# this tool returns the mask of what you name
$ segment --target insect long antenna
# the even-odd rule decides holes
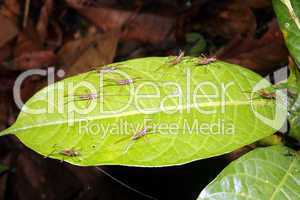
[[[64,105],[66,105],[70,103],[71,102],[83,101],[85,100],[79,99],[71,99],[69,100],[65,102],[64,101]],[[90,99],[85,99],[88,100]]]
[[[99,167],[95,167],[95,168],[97,171],[102,173],[110,178],[119,184],[128,189],[136,193],[149,199],[155,200],[159,200],[157,198],[153,197],[142,192],[132,187],[127,184],[116,178],[106,171],[102,169]]]

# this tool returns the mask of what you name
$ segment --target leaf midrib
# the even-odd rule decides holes
[[[78,118],[74,120],[70,121],[69,119],[49,122],[36,124],[34,125],[26,126],[19,128],[17,128],[7,129],[2,132],[0,132],[0,135],[5,134],[14,133],[29,129],[31,129],[41,127],[57,125],[62,124],[66,124],[71,122],[76,123],[88,120],[91,121],[103,119],[108,119],[118,117],[122,117],[135,115],[142,114],[153,114],[161,112],[163,110],[160,108],[155,111],[153,111],[145,113],[140,112],[136,110],[130,111],[126,111],[128,112],[118,114],[114,114],[107,116],[108,115],[91,116],[84,118]],[[213,107],[218,106],[222,104],[228,106],[246,105],[250,105],[250,101],[236,101],[224,102],[226,103],[219,101],[215,102],[211,102],[198,104],[189,104],[189,106],[168,106],[164,107],[164,110],[174,110],[177,108],[178,111],[188,110],[186,109],[190,108],[196,108],[197,106],[202,108],[205,107]],[[255,105],[265,105],[266,101],[262,98],[260,102],[258,99]]]

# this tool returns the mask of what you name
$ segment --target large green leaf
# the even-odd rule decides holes
[[[259,200],[274,200],[276,199],[281,200],[285,199],[294,200],[300,200],[300,158],[298,153],[284,146],[277,145],[265,148],[256,149],[248,153],[230,164],[218,175],[216,179],[209,184],[201,193],[198,199],[211,199],[218,200],[216,199],[229,200],[233,199],[240,200],[248,199]]]
[[[268,84],[268,82],[253,72],[238,66],[218,61],[205,66],[197,64],[198,58],[185,57],[181,62],[174,66],[170,65],[170,58],[150,58],[136,59],[111,65],[120,69],[110,73],[103,72],[106,86],[100,87],[99,72],[93,71],[63,80],[40,91],[30,99],[22,110],[15,124],[1,134],[13,133],[28,147],[41,154],[52,158],[61,159],[73,164],[85,166],[102,165],[161,166],[177,165],[226,153],[270,135],[276,131],[275,123],[280,126],[280,122],[275,120],[270,124],[264,122],[265,117],[272,119],[276,116],[275,103],[274,99],[265,99],[254,93],[252,102],[249,93],[257,83]],[[89,102],[85,100],[73,102],[73,92],[65,98],[70,82],[74,85],[81,84],[87,82],[96,87],[102,99]],[[131,103],[121,112],[104,113],[103,109],[107,111],[112,111],[125,105],[131,97],[128,92],[131,87],[140,97],[142,94],[147,96]],[[116,80],[122,80],[117,73],[126,72],[133,78],[138,78],[134,84],[122,86],[115,83]],[[152,127],[151,131],[143,137],[133,141],[132,136],[146,127]],[[48,108],[49,112],[42,114],[28,114],[29,108]],[[95,108],[88,113],[78,113],[72,111],[73,103],[85,111],[94,104]],[[89,93],[81,86],[75,93],[83,95]],[[222,86],[228,88],[222,96]],[[50,102],[52,96],[55,96],[54,101]],[[160,92],[160,96],[155,96],[156,92]],[[145,86],[150,80],[152,84]],[[60,105],[58,99],[62,99]],[[210,110],[214,114],[208,114]],[[73,150],[63,152],[61,150]],[[158,85],[154,88],[153,84]],[[136,104],[140,106],[139,110]]]
[[[295,60],[299,68],[300,66],[300,1],[298,0],[273,0],[273,4],[279,23],[279,24],[284,36],[286,44],[291,54]]]

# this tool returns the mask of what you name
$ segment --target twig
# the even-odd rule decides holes
[[[23,27],[24,29],[27,25],[28,17],[29,13],[30,5],[31,0],[26,0],[25,5],[24,15],[23,22]]]

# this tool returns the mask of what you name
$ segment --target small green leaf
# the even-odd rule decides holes
[[[280,200],[285,199],[296,200],[300,199],[300,154],[284,146],[277,145],[265,148],[258,148],[248,153],[230,164],[218,175],[216,179],[209,184],[201,193],[197,200],[207,199],[222,200],[229,199],[242,200],[246,199],[261,200],[273,200],[277,199]]]
[[[275,10],[279,23],[282,32],[285,39],[285,41],[290,53],[295,60],[299,68],[300,66],[300,1],[298,0],[273,0],[273,6]]]
[[[291,61],[290,65],[289,63],[290,74],[287,81],[287,89],[293,94],[295,94],[300,93],[300,73],[299,71],[293,62]],[[291,96],[293,100],[295,100],[294,96]]]
[[[0,164],[0,174],[8,169],[6,166]]]
[[[284,121],[278,121],[276,115],[283,113],[277,111],[276,100],[264,98],[255,93],[251,96],[250,92],[258,83],[269,84],[266,80],[253,72],[242,67],[219,61],[204,65],[198,65],[199,58],[184,57],[177,65],[170,64],[176,57],[164,58],[154,57],[148,58],[136,59],[109,65],[119,69],[112,72],[102,73],[105,84],[101,85],[99,72],[93,71],[66,79],[45,88],[32,97],[23,108],[15,124],[1,134],[13,133],[28,147],[45,156],[66,161],[73,164],[84,166],[107,165],[154,166],[165,166],[182,164],[197,160],[224,154],[273,134],[281,125]],[[73,93],[70,86],[78,86],[84,83],[96,88],[96,94],[97,99],[90,101],[81,99],[94,91],[88,91],[83,87],[79,87]],[[119,75],[126,73],[136,82],[126,85],[120,85],[116,81],[125,80]],[[146,136],[132,140],[133,136],[147,127]],[[28,109],[47,109],[41,114],[31,114]],[[136,100],[127,104],[132,97]],[[125,108],[118,113],[117,108]],[[268,118],[271,123],[262,119]]]
[[[186,51],[189,56],[198,56],[203,52],[204,52],[207,46],[205,39],[201,34],[197,33],[194,33],[193,32],[186,34],[186,36],[187,46],[185,47]]]
[[[298,93],[297,96],[296,100],[293,103],[290,109],[290,114],[288,119],[289,119],[290,126],[289,135],[294,138],[300,141],[300,93]]]
[[[287,83],[288,83],[288,87],[287,87],[289,95],[289,113],[290,113],[288,118],[290,125],[289,135],[294,138],[300,141],[300,73],[298,69],[292,63],[289,65],[290,69],[290,74]]]

